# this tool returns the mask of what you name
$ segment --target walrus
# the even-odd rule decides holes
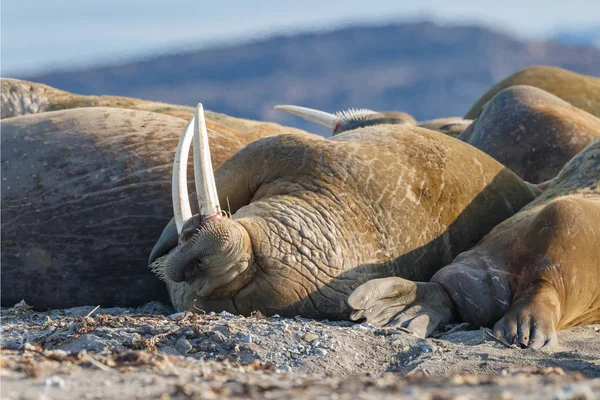
[[[406,124],[385,124],[355,129],[328,139],[316,136],[283,134],[260,139],[246,146],[220,166],[213,174],[205,168],[209,153],[194,154],[198,198],[196,208],[186,202],[187,192],[177,192],[187,177],[182,176],[173,182],[174,217],[156,243],[149,260],[150,267],[167,283],[172,304],[178,310],[226,311],[245,315],[257,310],[266,315],[343,319],[350,315],[346,298],[358,285],[373,278],[396,275],[426,281],[440,268],[461,252],[473,246],[491,229],[535,198],[540,191],[476,148],[440,133]],[[204,143],[198,137],[204,129],[195,125],[195,142]],[[220,210],[226,204],[227,218]],[[185,133],[180,141],[191,141]]]
[[[459,135],[458,139],[466,142],[487,153],[512,170],[523,179],[535,183],[543,182],[555,177],[567,162],[597,138],[600,138],[600,119],[543,90],[530,86],[512,86],[497,93],[483,108],[476,120]]]
[[[533,348],[557,346],[556,331],[573,326],[600,322],[600,140],[596,140],[568,163],[540,196],[512,217],[497,226],[475,247],[461,254],[449,265],[438,271],[429,282],[413,282],[397,276],[370,281],[359,287],[347,299],[354,311],[352,318],[356,320],[363,318],[375,325],[401,326],[412,330],[423,337],[430,334],[440,324],[455,321],[465,321],[476,326],[492,326],[496,336],[511,344]]]
[[[1,78],[1,119],[24,115],[44,112],[87,107],[109,107],[154,112],[177,117],[188,121],[194,116],[194,107],[150,101],[127,97],[105,95],[101,96],[92,96],[80,95],[61,90],[39,83],[7,78]],[[252,135],[258,137],[277,134],[282,130],[282,126],[276,123],[259,121],[233,117],[205,109],[206,118],[210,129],[217,130],[223,133],[227,131],[234,135]],[[285,127],[290,133],[307,133],[301,130],[289,127]]]
[[[99,107],[63,110],[6,118],[1,121],[2,197],[1,219],[2,223],[1,284],[3,306],[10,306],[23,299],[37,309],[60,308],[94,304],[105,306],[136,306],[152,300],[169,301],[165,287],[147,268],[148,255],[156,239],[172,215],[170,179],[175,148],[181,133],[189,121],[165,114],[128,109]],[[264,124],[220,117],[219,122],[207,120],[213,165],[217,167],[246,144],[261,137],[284,131],[296,134],[309,134],[302,131],[273,124]]]
[[[471,108],[464,116],[465,119],[473,119],[477,118],[486,103],[501,91],[511,86],[524,85],[536,87],[556,96],[578,108],[600,118],[600,78],[576,73],[561,68],[548,66],[532,66],[524,69],[508,77],[495,85],[486,92]]]
[[[381,112],[368,109],[350,109],[336,112],[334,115],[323,111],[300,106],[290,105],[276,105],[275,109],[299,116],[306,120],[326,127],[332,130],[332,135],[336,135],[362,127],[369,126],[387,124],[409,124],[433,130],[447,134],[454,137],[458,136],[472,121],[457,117],[440,118],[418,122],[409,114],[401,111],[393,111]]]

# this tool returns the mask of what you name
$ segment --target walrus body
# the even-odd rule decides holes
[[[347,318],[349,311],[346,300],[354,288],[372,278],[397,275],[412,279],[428,280],[438,269],[452,260],[455,255],[471,247],[493,227],[536,197],[537,190],[487,155],[468,145],[439,133],[405,124],[371,126],[342,134],[330,139],[296,135],[280,135],[255,141],[223,164],[214,174],[221,203],[230,206],[232,219],[196,215],[185,225],[180,236],[172,223],[165,229],[151,256],[152,267],[167,283],[173,305],[179,310],[227,311],[245,314],[258,310],[266,314],[328,318]]]
[[[428,283],[417,283],[398,278],[374,280],[358,288],[349,298],[349,303],[355,310],[354,319],[366,317],[368,321],[380,325],[401,325],[414,330],[422,336],[429,334],[438,324],[453,321],[465,321],[477,326],[493,326],[496,335],[511,343],[534,348],[556,345],[556,330],[573,326],[600,322],[600,141],[598,139],[567,164],[545,192],[521,211],[492,230],[476,247],[459,255],[453,262],[436,273]]]
[[[75,94],[54,88],[43,84],[15,79],[2,78],[1,83],[1,119],[24,115],[77,108],[106,107],[153,112],[176,117],[189,121],[194,114],[194,108],[189,106],[177,105],[118,96],[88,96]],[[205,111],[210,130],[226,133],[234,136],[249,136],[253,138],[268,136],[280,133],[285,128],[286,132],[295,133],[307,133],[301,130],[289,127],[282,127],[280,124],[237,118],[207,110]],[[246,144],[248,139],[242,139]]]
[[[3,119],[1,123],[2,169],[2,305],[9,306],[23,299],[37,309],[72,307],[77,305],[134,306],[152,300],[167,300],[166,289],[147,267],[147,258],[153,244],[172,214],[170,180],[174,152],[179,136],[186,126],[187,120],[159,113],[117,108],[79,108]],[[213,152],[213,165],[217,167],[246,144],[263,136],[278,133],[270,123],[264,131],[257,122],[242,131],[233,130],[232,125],[246,126],[242,121],[227,125],[208,120],[210,141]]]
[[[511,86],[524,85],[536,87],[558,97],[574,106],[600,118],[600,78],[576,73],[561,68],[548,66],[532,66],[524,69],[506,78],[495,85],[484,94],[472,107],[465,115],[464,119],[473,119],[477,118],[486,103],[501,91]]]
[[[600,119],[543,90],[530,86],[511,86],[495,95],[484,107],[478,118],[459,135],[458,139],[467,142],[490,155],[509,168],[526,181],[538,183],[554,178],[565,164],[594,140],[600,138]]]

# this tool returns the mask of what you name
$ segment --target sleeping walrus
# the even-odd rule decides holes
[[[459,255],[453,262],[436,273],[429,282],[414,282],[398,277],[372,280],[356,289],[347,300],[354,309],[353,319],[366,318],[371,324],[392,326],[398,325],[411,329],[421,336],[429,335],[440,324],[455,321],[465,321],[477,326],[494,326],[495,334],[510,343],[535,348],[556,345],[556,331],[573,326],[600,322],[600,140],[596,140],[567,164],[539,197],[515,215],[497,226],[474,248]]]
[[[600,78],[592,76],[580,74],[557,67],[545,66],[532,66],[524,69],[512,75],[501,81],[488,90],[472,107],[465,115],[466,119],[476,119],[486,103],[492,99],[499,92],[511,86],[524,85],[536,87],[545,91],[595,116],[600,118]]]
[[[476,120],[459,135],[458,139],[467,142],[490,155],[528,182],[539,183],[555,177],[564,165],[588,145],[600,137],[600,119],[589,113],[543,90],[530,86],[511,86],[495,95],[483,108]]]
[[[23,299],[37,309],[60,308],[94,304],[105,306],[136,306],[152,300],[168,300],[165,287],[147,267],[147,257],[156,239],[172,215],[170,180],[174,153],[180,134],[186,127],[186,120],[162,113],[120,108],[90,107],[29,114],[1,120],[2,198],[1,218],[2,224],[1,282],[2,305],[10,306]],[[214,166],[218,166],[250,141],[283,131],[309,135],[305,132],[269,123],[243,120],[211,113],[207,122]],[[63,92],[55,97],[50,87],[43,91],[32,83],[34,100],[43,95],[50,96],[44,100],[56,105],[73,95]],[[18,101],[17,93],[28,93],[26,84],[18,80],[8,93],[16,104],[31,104],[32,97]],[[8,86],[3,78],[3,93]],[[70,104],[80,104],[75,97]]]
[[[329,139],[307,135],[281,135],[260,139],[243,148],[212,173],[206,166],[208,153],[197,158],[205,163],[195,168],[199,207],[189,206],[187,199],[183,177],[174,182],[174,219],[165,229],[150,257],[151,268],[167,283],[173,305],[179,310],[197,309],[248,314],[255,310],[271,315],[329,318],[347,318],[350,310],[346,302],[347,296],[360,284],[374,278],[397,275],[409,279],[426,280],[461,252],[472,247],[493,227],[513,214],[537,196],[538,189],[522,180],[491,157],[469,145],[440,133],[406,124],[386,124],[355,129]],[[225,205],[232,217],[222,217],[220,204]],[[198,138],[202,126],[195,125]],[[182,140],[191,141],[186,131]]]

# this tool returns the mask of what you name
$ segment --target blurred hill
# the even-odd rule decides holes
[[[567,28],[559,30],[552,36],[552,40],[565,44],[575,46],[593,46],[600,49],[600,24],[599,26],[576,28]]]
[[[21,77],[80,94],[112,94],[189,105],[202,101],[207,109],[240,117],[277,121],[302,128],[307,126],[304,122],[272,110],[274,104],[296,104],[331,111],[352,107],[407,111],[419,119],[463,115],[472,103],[494,83],[524,67],[541,64],[559,66],[584,74],[600,75],[600,49],[589,47],[571,47],[561,43],[525,41],[497,31],[478,26],[442,26],[429,22],[416,22],[371,26],[356,26],[319,33],[284,35],[239,44],[158,56],[133,62],[72,71],[59,71],[36,76]]]

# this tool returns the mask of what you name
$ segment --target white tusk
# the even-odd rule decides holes
[[[194,170],[196,191],[199,208],[199,214],[205,217],[209,217],[221,214],[221,210],[216,187],[212,165],[208,137],[203,108],[200,102],[196,108],[193,139],[194,149]]]
[[[194,132],[194,117],[188,123],[181,137],[177,147],[173,166],[172,179],[172,192],[173,210],[178,234],[180,234],[184,224],[192,215],[189,201],[189,197],[187,185],[187,162],[190,148]]]
[[[293,114],[301,117],[307,120],[329,128],[333,131],[339,119],[336,115],[317,110],[299,106],[287,105],[278,105],[274,107],[277,111],[278,110]]]

